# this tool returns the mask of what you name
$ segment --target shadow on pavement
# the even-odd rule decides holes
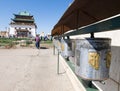
[[[40,47],[40,49],[48,49],[50,48],[44,47]]]

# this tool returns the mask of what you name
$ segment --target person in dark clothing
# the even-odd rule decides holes
[[[40,39],[38,35],[36,35],[35,41],[37,42],[35,44],[37,49],[41,48],[40,47]]]

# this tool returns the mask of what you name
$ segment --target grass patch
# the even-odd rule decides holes
[[[42,39],[41,44],[51,44],[54,43],[50,40],[43,41]]]
[[[9,46],[10,48],[19,43],[18,42],[18,41],[25,40],[27,41],[31,39],[25,38],[0,38],[0,46]],[[29,43],[27,42],[27,44],[31,44]]]
[[[5,46],[6,47],[7,46],[12,47],[20,43],[20,45],[24,44],[25,47],[29,47],[30,45],[35,43],[34,39],[26,38],[0,38],[0,46]],[[48,46],[52,46],[52,42],[53,43],[51,40],[47,40],[45,41],[43,40],[39,43],[44,45],[45,43],[45,47],[47,45]],[[24,42],[21,41],[22,39],[23,41]]]
[[[30,40],[27,38],[0,38],[0,43],[9,43],[15,41],[26,40]]]

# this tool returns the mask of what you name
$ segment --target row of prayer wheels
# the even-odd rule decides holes
[[[109,79],[109,72],[111,60],[111,39],[107,38],[86,38],[84,39],[64,39],[56,40],[57,42],[55,43],[54,41],[54,43],[59,50],[60,50],[61,54],[64,58],[69,58],[73,57],[72,59],[72,63],[76,64],[75,65],[75,71],[76,75],[80,76],[82,79],[89,80],[95,80],[99,81],[106,80],[108,77]]]

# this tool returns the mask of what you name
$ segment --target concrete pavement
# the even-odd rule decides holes
[[[48,49],[39,49],[41,50],[30,48],[26,48],[24,49],[0,49],[0,87],[0,91],[75,91],[75,90],[64,68],[62,64],[60,62],[60,75],[57,74],[57,55],[53,55],[53,50],[52,48]]]

